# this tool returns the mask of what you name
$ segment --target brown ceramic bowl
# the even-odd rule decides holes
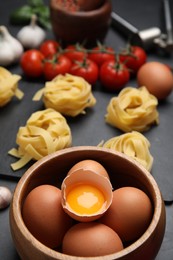
[[[20,180],[16,187],[10,209],[10,225],[12,237],[18,253],[23,260],[55,259],[70,260],[84,260],[88,259],[93,260],[108,260],[112,259],[121,260],[153,260],[156,256],[160,248],[163,239],[165,228],[165,209],[161,194],[157,185],[154,179],[150,173],[135,161],[129,158],[123,154],[109,149],[89,146],[80,146],[78,147],[68,148],[54,153],[45,157],[37,162],[31,167],[26,172]],[[135,242],[121,251],[117,253],[100,257],[92,257],[88,258],[84,257],[77,257],[66,255],[51,249],[42,244],[35,238],[31,234],[26,227],[21,214],[23,203],[27,194],[36,186],[47,183],[60,186],[62,181],[66,175],[68,171],[74,164],[83,159],[92,159],[101,163],[108,171],[113,187],[116,188],[128,185],[136,187],[141,189],[148,194],[152,202],[154,211],[152,220],[148,228],[142,236]]]
[[[103,41],[108,30],[110,24],[111,18],[111,4],[110,0],[104,0],[100,7],[96,9],[89,11],[84,11],[70,12],[58,7],[56,0],[50,0],[50,14],[52,26],[52,29],[57,40],[59,40],[65,45],[69,44],[82,43],[86,42],[86,45],[96,45],[97,40],[101,42]]]

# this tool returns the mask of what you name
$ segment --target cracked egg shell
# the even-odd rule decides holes
[[[110,180],[106,177],[98,174],[90,170],[82,168],[72,172],[72,173],[67,175],[63,182],[61,187],[62,193],[62,206],[65,212],[74,219],[81,222],[86,222],[93,221],[99,218],[107,211],[110,206],[112,202],[113,195],[112,186]]]

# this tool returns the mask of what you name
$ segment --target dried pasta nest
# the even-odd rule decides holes
[[[65,118],[58,112],[52,109],[44,109],[46,110],[34,112],[29,119],[24,127],[20,127],[17,134],[16,142],[19,146],[19,148],[10,150],[8,154],[21,158],[16,162],[11,164],[12,170],[17,170],[23,167],[28,162],[32,159],[37,160],[41,159],[41,158],[58,150],[71,146],[72,140],[71,132]]]
[[[13,97],[14,96],[15,96],[19,99],[22,99],[23,95],[23,92],[19,90],[18,85],[18,83],[21,78],[19,75],[12,74],[12,73],[3,67],[0,67],[0,107],[2,107],[6,105],[6,104],[10,102]]]
[[[108,105],[107,109],[107,113],[105,117],[106,122],[113,126],[114,126],[125,132],[137,131],[141,132],[146,131],[154,124],[159,124],[159,114],[157,110],[158,101],[156,97],[150,94],[146,88],[146,87],[135,88],[131,87],[126,87],[121,91],[117,97],[113,97]]]
[[[146,137],[142,134],[136,131],[131,131],[133,132],[123,134],[119,136],[111,138],[104,143],[101,143],[100,146],[118,151],[123,153],[137,161],[142,165],[149,171],[151,171],[153,163],[153,158],[151,154],[149,149],[150,147],[150,143]]]
[[[35,101],[40,99],[40,95],[44,94],[43,95],[43,101],[46,108],[52,108],[64,115],[74,117],[80,114],[85,114],[85,109],[89,107],[93,107],[95,105],[96,101],[96,100],[92,93],[91,89],[91,85],[84,79],[82,77],[74,76],[70,74],[65,74],[67,75],[59,75],[55,77],[52,81],[46,82],[44,89],[43,89],[36,93],[36,94],[33,99]]]

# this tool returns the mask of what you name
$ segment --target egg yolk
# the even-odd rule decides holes
[[[71,189],[67,195],[67,202],[70,208],[77,213],[81,214],[82,215],[86,214],[89,215],[93,214],[99,211],[103,206],[105,202],[105,199],[103,193],[97,188],[93,186],[86,184],[80,184],[75,186]]]

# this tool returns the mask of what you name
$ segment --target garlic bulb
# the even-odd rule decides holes
[[[7,66],[19,60],[23,52],[23,47],[20,42],[9,33],[8,29],[4,26],[0,26],[0,66]]]
[[[46,34],[44,30],[36,24],[37,17],[35,16],[37,15],[32,15],[31,21],[30,25],[26,26],[25,26],[18,32],[17,37],[19,41],[20,41],[24,48],[38,48],[40,45],[44,40],[46,36]]]
[[[3,209],[9,206],[10,203],[12,198],[12,194],[10,190],[6,187],[2,186],[0,186],[0,209]]]

